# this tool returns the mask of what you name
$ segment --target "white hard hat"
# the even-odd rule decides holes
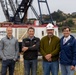
[[[46,29],[54,29],[54,25],[50,23],[48,25],[47,23]]]

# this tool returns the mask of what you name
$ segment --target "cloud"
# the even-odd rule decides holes
[[[75,9],[76,5],[76,0],[47,0],[49,5],[50,9],[52,12],[58,10],[59,9],[65,12],[66,13],[71,13],[76,11],[76,7]]]

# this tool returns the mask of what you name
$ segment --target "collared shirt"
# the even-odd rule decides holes
[[[7,36],[6,35],[7,39],[12,39],[13,37],[12,35],[10,38]]]
[[[64,45],[71,37],[70,34],[68,37],[64,37],[63,42]]]
[[[0,42],[0,55],[2,59],[2,60],[11,59],[17,59],[19,50],[18,40],[12,36],[10,40],[7,36],[3,38],[2,38]]]
[[[34,35],[33,37],[27,37],[31,40],[34,39]]]

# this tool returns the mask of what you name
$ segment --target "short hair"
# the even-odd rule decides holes
[[[72,30],[68,27],[64,27],[63,29],[62,27],[62,32],[66,29],[68,28],[70,32]]]
[[[30,27],[29,26],[28,31],[31,29],[34,31],[36,30],[32,27]]]

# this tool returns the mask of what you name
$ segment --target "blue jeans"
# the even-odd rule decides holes
[[[75,70],[71,70],[70,68],[72,67],[67,65],[62,65],[61,63],[61,75],[74,75]]]
[[[24,65],[25,71],[25,75],[30,75],[30,71],[31,71],[31,75],[37,75],[37,60],[24,60]]]
[[[50,62],[43,61],[43,74],[46,75],[50,75],[50,71],[52,75],[58,75],[59,67],[59,62],[58,61]]]
[[[2,60],[2,70],[1,75],[7,75],[7,67],[9,70],[9,75],[14,75],[14,73],[15,61],[11,59],[12,60],[6,59],[8,60]]]

